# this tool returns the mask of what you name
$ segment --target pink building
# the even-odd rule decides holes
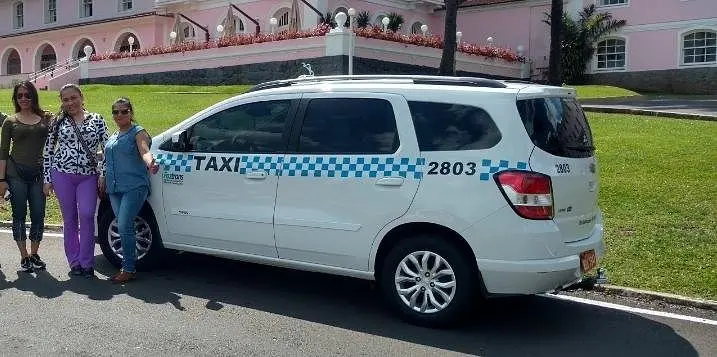
[[[289,26],[293,0],[0,0],[0,15],[7,20],[0,22],[0,84],[6,86],[14,80],[27,77],[36,72],[66,63],[68,68],[76,65],[75,60],[85,56],[84,50],[88,45],[94,54],[106,54],[168,45],[180,41],[202,42],[216,39],[232,27],[238,33],[281,31]],[[619,32],[597,42],[596,54],[587,71],[594,82],[609,83],[642,90],[717,93],[717,0],[565,0],[565,10],[574,15],[584,6],[596,2],[600,10],[611,12],[614,18],[627,20],[628,25]],[[528,57],[528,76],[536,81],[542,79],[548,62],[549,42],[549,27],[542,22],[550,8],[550,0],[468,0],[459,10],[458,25],[462,43],[498,46]],[[381,26],[381,20],[392,13],[400,14],[404,21],[399,33],[435,34],[443,37],[443,0],[297,0],[299,10],[298,17],[303,29],[315,28],[324,13],[346,12],[353,7],[357,13],[367,12],[370,23]],[[373,48],[373,60],[404,61],[396,57],[376,58],[381,52]],[[424,60],[423,66],[433,66],[433,62]],[[360,51],[355,54],[360,61],[362,55]]]

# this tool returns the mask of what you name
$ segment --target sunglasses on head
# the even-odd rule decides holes
[[[129,109],[125,109],[123,110],[112,110],[112,114],[115,115],[121,114],[125,115],[129,113],[130,111]]]
[[[32,96],[28,93],[18,93],[16,96],[17,99],[20,99],[24,98],[28,99],[32,99]]]

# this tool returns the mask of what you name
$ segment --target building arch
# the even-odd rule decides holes
[[[85,56],[84,47],[88,45],[92,47],[92,53],[95,54],[97,53],[97,48],[95,44],[96,42],[88,36],[82,36],[84,37],[77,38],[74,43],[71,47],[71,52],[68,58],[70,58],[74,60],[84,58]]]
[[[2,67],[0,71],[0,75],[13,75],[22,73],[22,59],[20,55],[20,51],[14,46],[8,46],[3,53],[2,57],[0,61]]]
[[[129,37],[132,36],[135,40],[131,50],[135,51],[141,49],[141,45],[142,41],[133,29],[126,29],[121,31],[114,41],[114,46],[113,48],[114,52],[128,52],[130,48],[129,43]]]
[[[52,66],[57,63],[57,53],[54,46],[49,42],[44,42],[38,46],[35,51],[34,60],[33,71],[40,71]]]

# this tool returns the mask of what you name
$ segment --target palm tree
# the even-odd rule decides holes
[[[445,9],[444,44],[439,70],[439,75],[454,76],[456,72],[455,55],[457,45],[456,40],[458,6],[467,0],[445,0]]]
[[[577,20],[570,18],[567,13],[563,12],[563,19],[561,45],[561,73],[564,81],[573,84],[580,83],[584,81],[585,68],[593,56],[595,49],[595,43],[605,36],[615,32],[627,24],[626,20],[615,20],[609,12],[597,12],[595,4],[591,4],[581,10]],[[544,22],[551,26],[552,14],[546,14],[547,18]]]

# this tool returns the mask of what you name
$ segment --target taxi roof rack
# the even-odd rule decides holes
[[[296,84],[318,83],[327,82],[372,80],[379,81],[389,81],[393,80],[404,81],[410,80],[415,84],[442,85],[464,86],[498,88],[507,88],[506,84],[498,80],[478,77],[461,77],[443,76],[421,75],[331,75],[329,76],[302,76],[298,78],[270,81],[253,86],[248,92],[251,92],[276,88],[287,87]]]

